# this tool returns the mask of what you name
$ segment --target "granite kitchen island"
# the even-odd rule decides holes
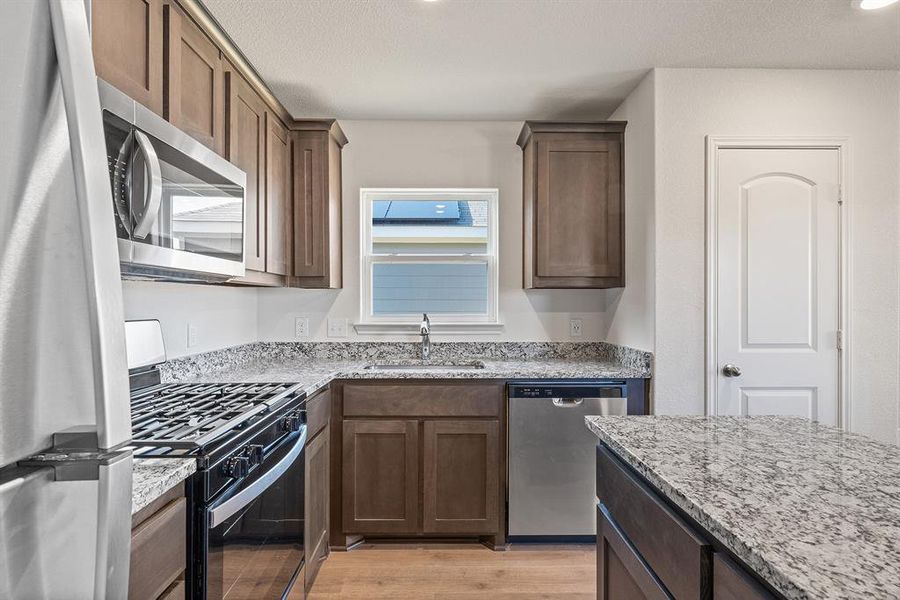
[[[659,597],[660,592],[683,598],[892,599],[900,598],[900,449],[798,417],[637,417],[587,417],[587,425],[598,437],[598,548],[598,597]]]

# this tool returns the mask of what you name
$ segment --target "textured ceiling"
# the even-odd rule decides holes
[[[604,118],[628,93],[651,67],[875,68],[900,70],[900,4],[878,11],[861,11],[846,0],[437,0],[204,0],[205,4],[294,116],[357,119],[465,119]]]

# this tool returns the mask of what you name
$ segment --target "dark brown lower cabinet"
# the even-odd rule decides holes
[[[133,515],[129,572],[129,600],[147,600],[184,598],[184,575],[186,564],[186,501],[182,482]]]
[[[319,569],[329,553],[328,512],[330,479],[329,474],[330,451],[329,444],[330,431],[325,426],[307,445],[305,449],[305,511],[304,546],[306,557],[305,586],[307,591],[311,588]]]
[[[752,574],[729,558],[722,546],[715,546],[706,539],[699,526],[689,517],[679,515],[643,478],[628,467],[605,446],[601,443],[597,449],[597,495],[600,502],[597,509],[597,599],[604,600],[676,599],[681,600],[774,600],[780,597],[773,594]]]
[[[601,600],[649,600],[654,599],[665,600],[671,597],[622,532],[612,521],[607,511],[602,505],[598,505],[597,512],[598,535],[597,540],[597,597]]]
[[[770,593],[758,583],[742,568],[720,553],[715,553],[714,558],[713,596],[715,600],[775,600],[775,596]]]
[[[506,490],[504,381],[424,380],[337,381],[332,387],[332,464],[340,466],[340,473],[332,474],[331,548],[345,548],[364,538],[430,538],[457,537],[477,538],[496,550],[505,548],[505,498]]]
[[[355,420],[343,420],[343,480],[342,505],[343,523],[345,532],[392,534],[415,533],[418,529],[418,479],[419,429],[417,420]]]
[[[424,501],[423,528],[425,533],[467,533],[490,534],[498,531],[498,488],[499,422],[494,420],[432,420],[424,422]]]

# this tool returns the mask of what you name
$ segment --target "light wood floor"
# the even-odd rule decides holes
[[[591,545],[553,546],[513,545],[509,551],[496,552],[478,544],[429,544],[425,545],[367,544],[347,552],[332,552],[322,568],[307,600],[514,600],[595,600],[595,547]]]

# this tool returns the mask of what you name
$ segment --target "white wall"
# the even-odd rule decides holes
[[[900,140],[898,136],[900,73],[888,71],[829,71],[660,69],[655,72],[656,101],[656,243],[655,394],[657,413],[701,413],[704,409],[704,307],[705,173],[704,140],[706,135],[803,136],[850,137],[852,154],[850,204],[852,272],[851,279],[852,308],[850,332],[852,429],[887,441],[896,441],[900,392],[898,329],[900,323],[900,249],[897,241],[900,228],[900,184],[896,175],[900,164]]]
[[[453,340],[474,339],[499,340],[568,340],[570,316],[583,319],[584,340],[602,340],[606,338],[621,291],[587,290],[558,290],[526,291],[522,290],[522,152],[515,142],[522,125],[518,122],[349,121],[342,121],[341,125],[350,141],[343,152],[343,289],[338,291],[263,289],[259,291],[259,333],[262,340],[294,340],[294,318],[301,315],[310,318],[311,340],[326,340],[326,318],[347,318],[351,324],[359,318],[359,191],[365,187],[495,187],[499,189],[500,209],[500,303],[500,318],[507,326],[501,335],[453,336]],[[358,336],[350,326],[350,339],[405,339],[401,336]]]
[[[656,125],[655,74],[651,71],[609,119],[628,121],[625,138],[626,287],[617,298],[606,340],[610,342],[651,351],[655,344],[655,250],[655,131]]]
[[[123,281],[123,294],[126,319],[160,319],[167,353],[170,358],[256,341],[258,337],[257,316],[257,293],[256,289],[225,286],[211,286],[170,283]],[[187,348],[188,323],[196,326],[198,335],[197,346]]]

